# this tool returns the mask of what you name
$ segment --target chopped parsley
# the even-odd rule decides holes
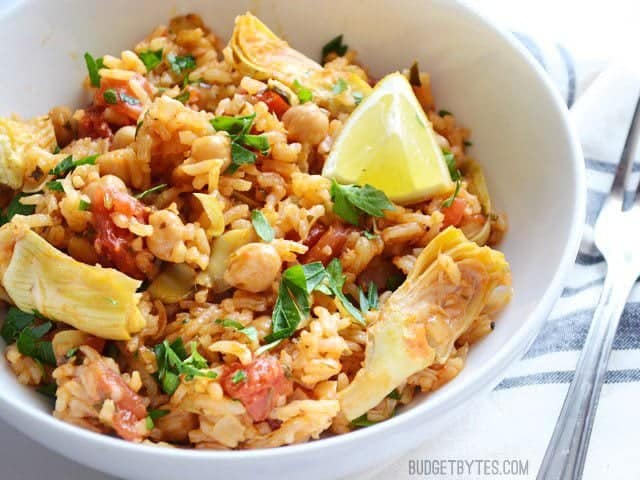
[[[163,50],[160,49],[155,51],[151,50],[145,51],[138,54],[139,57],[144,64],[148,73],[162,63],[163,54]]]
[[[354,92],[352,95],[353,98],[356,105],[359,105],[363,99],[364,97],[363,93],[359,92]]]
[[[322,49],[322,64],[325,60],[329,54],[334,53],[338,56],[344,56],[348,49],[348,45],[343,44],[343,36],[344,35],[340,34],[325,44]]]
[[[52,153],[55,154],[56,154],[60,153],[61,149],[60,149],[59,145],[56,145]]]
[[[137,138],[138,133],[143,123],[143,120],[141,120],[137,122],[135,131],[134,138]]]
[[[282,341],[282,339],[279,339],[274,341],[267,344],[261,346],[257,349],[256,349],[254,353],[256,357],[278,346]]]
[[[348,86],[347,82],[342,78],[340,78],[332,88],[332,92],[334,95],[338,95],[342,93],[346,90],[347,90]]]
[[[230,135],[231,141],[231,152],[232,162],[225,172],[232,174],[242,165],[251,164],[255,163],[257,157],[255,152],[245,147],[260,151],[261,155],[267,155],[270,149],[267,137],[264,135],[253,135],[249,133],[255,117],[255,113],[250,115],[238,117],[224,116],[218,116],[211,120],[212,125],[216,131],[225,131]]]
[[[363,230],[363,234],[365,237],[366,238],[370,240],[379,238],[379,235],[365,230],[364,232]]]
[[[346,221],[355,225],[359,224],[360,214],[365,213],[377,217],[384,217],[384,210],[394,210],[395,208],[384,193],[368,184],[363,186],[353,185],[340,185],[333,179],[331,189],[331,197],[334,203],[333,211]]]
[[[78,347],[73,347],[75,348],[71,348],[66,352],[65,357],[68,359],[72,358],[76,353],[78,349]]]
[[[31,195],[21,192],[13,198],[7,207],[6,211],[4,215],[0,215],[0,225],[10,222],[12,218],[16,215],[32,215],[35,211],[35,205],[26,205],[21,203],[20,200],[22,198]]]
[[[82,199],[81,198],[79,202],[78,209],[81,211],[86,211],[90,210],[91,206],[91,203],[86,201]]]
[[[221,325],[226,328],[232,328],[243,334],[253,342],[258,342],[258,333],[256,329],[252,326],[246,327],[239,322],[235,320],[231,319],[217,319],[216,323]]]
[[[55,366],[56,361],[51,342],[42,339],[53,327],[52,323],[34,312],[35,313],[28,313],[20,310],[15,307],[10,307],[1,330],[0,334],[7,344],[16,342],[18,350],[21,354],[31,357],[43,363]],[[38,325],[34,325],[36,319],[45,320],[45,322]]]
[[[465,140],[464,139],[463,143],[465,147],[470,147],[474,144],[471,141]]]
[[[342,291],[345,280],[339,259],[334,258],[325,269],[320,261],[304,265],[296,265],[289,268],[282,275],[277,298],[272,315],[272,333],[265,338],[266,342],[271,342],[292,336],[300,323],[310,315],[309,295],[315,290],[336,298],[348,313],[360,324],[365,324],[361,313],[349,300]]]
[[[447,208],[451,206],[454,200],[458,194],[460,189],[462,176],[460,170],[456,166],[455,157],[453,153],[448,150],[443,149],[443,155],[445,159],[452,181],[456,182],[455,190],[453,194],[442,203],[442,207]]]
[[[446,115],[452,116],[452,113],[446,110],[442,109],[438,111],[438,115],[441,117],[448,116]]]
[[[313,96],[311,90],[305,87],[296,79],[293,84],[293,89],[297,96],[301,104],[307,103],[307,102],[311,101]]]
[[[245,371],[243,370],[238,370],[233,374],[232,379],[232,384],[236,384],[247,381],[247,375]]]
[[[106,103],[111,104],[117,104],[119,100],[118,99],[118,93],[115,89],[111,88],[108,89],[103,92],[103,97]]]
[[[42,394],[50,398],[55,399],[56,397],[57,388],[57,384],[54,382],[52,383],[46,384],[38,387],[36,390],[37,392]]]
[[[78,160],[74,161],[71,155],[68,156],[55,166],[49,173],[57,177],[61,177],[65,175],[72,170],[78,166],[87,164],[94,165],[96,160],[99,155],[94,155],[88,156]]]
[[[180,375],[184,375],[184,379],[188,381],[197,376],[207,377],[212,379],[217,377],[216,373],[208,369],[208,364],[206,360],[197,350],[197,343],[194,341],[190,343],[191,355],[187,357],[187,353],[181,338],[180,337],[171,343],[166,340],[154,347],[154,351],[158,366],[157,377],[164,392],[172,396],[180,384]]]
[[[95,87],[100,87],[100,79],[99,70],[104,67],[103,61],[102,57],[95,59],[92,55],[85,51],[84,57],[90,80],[91,85]]]
[[[188,101],[190,97],[190,92],[187,90],[183,90],[180,94],[175,97],[174,98],[174,99],[179,101],[183,104],[186,104]]]
[[[422,86],[420,77],[420,73],[418,63],[416,60],[412,65],[409,70],[409,82],[412,86],[416,87],[420,87]]]
[[[400,392],[396,389],[393,389],[387,396],[387,398],[395,400],[400,400],[401,396]]]
[[[167,59],[171,68],[176,74],[181,74],[193,70],[196,66],[196,62],[195,58],[191,55],[179,56],[172,54],[168,54]]]
[[[252,224],[256,232],[260,238],[266,242],[271,242],[274,238],[274,231],[273,229],[264,215],[260,210],[253,210],[251,213],[251,218]]]
[[[50,181],[45,184],[45,185],[48,189],[52,191],[63,192],[64,190],[62,183],[58,180],[53,180],[55,181]]]
[[[148,415],[145,419],[145,423],[148,430],[152,430],[155,426],[154,421],[170,413],[169,410],[153,409],[148,410]]]
[[[166,188],[168,184],[159,184],[144,191],[134,196],[137,199],[142,199],[151,194],[157,193],[158,192]]]
[[[352,426],[357,427],[368,427],[374,425],[379,422],[368,420],[367,414],[366,413],[355,419],[350,422]]]
[[[365,294],[362,288],[358,288],[360,309],[364,315],[370,310],[376,310],[378,307],[378,293],[376,284],[372,280],[368,287],[367,294]]]

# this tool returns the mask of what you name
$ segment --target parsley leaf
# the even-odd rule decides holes
[[[367,184],[363,187],[356,185],[340,185],[333,179],[331,189],[331,196],[334,203],[333,209],[335,213],[348,222],[358,226],[360,214],[365,213],[377,217],[384,217],[384,210],[395,210],[394,206],[383,192]]]
[[[74,161],[71,155],[68,156],[55,166],[49,173],[54,176],[59,177],[63,176],[78,166],[88,164],[95,165],[96,158],[100,155],[97,154],[85,157],[79,160]]]
[[[400,392],[396,389],[393,389],[387,396],[387,398],[395,400],[400,400],[401,396]]]
[[[368,427],[374,425],[379,422],[368,420],[367,414],[366,413],[355,419],[350,422],[352,426],[359,427]]]
[[[267,155],[270,149],[269,143],[267,138],[265,135],[261,135],[245,134],[239,140],[244,146],[252,148],[258,151],[263,155]]]
[[[356,321],[362,325],[366,324],[361,313],[350,301],[344,294],[342,290],[345,282],[345,276],[342,272],[342,266],[340,262],[336,257],[329,264],[326,269],[329,279],[329,288],[334,295],[340,302],[344,308]]]
[[[278,346],[282,341],[282,339],[279,339],[274,341],[267,344],[261,346],[257,349],[255,351],[253,355],[258,356]]]
[[[375,239],[379,238],[379,235],[365,230],[364,232],[363,230],[363,235],[369,240]]]
[[[148,410],[148,416],[154,421],[169,414],[170,412],[169,410],[157,409],[152,409]]]
[[[138,53],[139,57],[144,64],[148,72],[152,70],[158,66],[162,62],[163,54],[163,50],[159,49],[154,51],[150,50]]]
[[[158,367],[157,376],[163,391],[169,395],[173,395],[180,384],[180,374],[184,375],[185,380],[190,380],[197,376],[201,376],[209,378],[216,378],[218,374],[209,370],[203,370],[208,368],[208,364],[206,360],[197,350],[197,346],[196,342],[191,342],[191,355],[187,357],[187,353],[181,338],[179,338],[170,343],[166,340],[154,347],[154,351]]]
[[[103,97],[106,103],[109,104],[117,104],[119,100],[118,99],[118,92],[112,88],[109,88],[103,92]]]
[[[452,113],[446,110],[442,109],[438,111],[438,115],[441,117],[448,116],[446,115],[452,116]]]
[[[348,87],[347,83],[346,82],[343,78],[340,78],[332,88],[332,92],[334,95],[338,95],[345,91]]]
[[[78,209],[81,211],[86,211],[90,210],[91,206],[91,203],[86,201],[82,199],[81,198],[79,202]]]
[[[456,168],[456,163],[454,154],[448,150],[444,149],[443,148],[442,152],[446,162],[452,181],[456,182],[456,185],[454,193],[442,203],[442,207],[447,208],[451,206],[454,200],[458,194],[460,189],[462,176],[460,170]]]
[[[235,384],[242,382],[244,382],[247,380],[247,376],[245,371],[243,370],[238,370],[233,374],[232,379],[232,383]]]
[[[343,36],[344,35],[340,34],[325,44],[322,49],[322,62],[324,63],[325,58],[331,53],[334,53],[339,56],[344,56],[348,49],[347,45],[343,44]]]
[[[95,59],[92,55],[85,51],[84,57],[86,65],[89,75],[91,85],[95,87],[100,87],[100,82],[99,69],[104,67],[102,58]]]
[[[311,90],[305,87],[296,79],[293,84],[293,89],[297,96],[301,104],[307,103],[307,102],[311,101],[313,96]]]
[[[135,106],[140,104],[140,101],[136,98],[127,94],[124,92],[120,91],[119,94],[120,100],[126,104]]]
[[[256,232],[260,238],[266,242],[271,242],[274,238],[274,233],[273,229],[264,215],[260,210],[253,210],[251,213],[251,218],[252,224]]]
[[[144,191],[134,196],[137,199],[142,199],[147,196],[158,192],[166,188],[168,184],[159,184]]]
[[[231,143],[231,149],[232,161],[228,168],[227,167],[226,173],[232,174],[236,172],[240,166],[247,164],[251,164],[255,163],[256,159],[256,154],[245,148],[235,141]]]
[[[59,180],[53,180],[55,181],[50,181],[45,184],[45,185],[48,189],[52,191],[63,192],[64,190],[62,184]]]
[[[0,225],[10,222],[12,218],[16,215],[32,215],[35,211],[35,205],[26,205],[21,203],[20,200],[22,198],[31,195],[21,192],[13,198],[7,207],[5,215],[0,216]]]
[[[182,104],[186,104],[190,97],[190,92],[187,90],[183,90],[180,94],[175,97],[174,98],[174,99],[180,101]]]
[[[37,392],[42,394],[50,398],[56,399],[57,385],[54,381],[53,383],[46,384],[38,387],[36,390]]]
[[[167,58],[172,70],[177,74],[179,74],[193,70],[196,66],[196,62],[195,58],[191,55],[177,56],[173,54],[168,54]]]
[[[363,93],[359,92],[355,92],[352,94],[355,104],[358,105],[360,104],[364,97]]]
[[[378,295],[377,288],[373,280],[368,287],[366,296],[362,288],[358,288],[360,309],[364,315],[370,310],[374,310],[378,308]]]
[[[40,339],[49,332],[54,325],[49,321],[33,327],[33,324],[37,317],[35,313],[31,314],[20,310],[12,306],[8,312],[1,331],[2,338],[8,343],[16,342],[18,350],[21,354],[28,356],[47,364],[56,366],[56,361],[51,342]]]
[[[256,115],[255,113],[250,115],[237,117],[229,116],[217,116],[210,121],[211,124],[216,131],[225,131],[232,136],[238,135],[241,136],[247,133],[250,130]]]
[[[226,328],[235,328],[238,332],[243,334],[249,338],[253,342],[258,342],[258,333],[254,326],[245,327],[239,322],[232,319],[217,319],[216,322]]]

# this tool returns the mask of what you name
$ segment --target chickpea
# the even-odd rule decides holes
[[[288,109],[282,118],[284,125],[287,130],[289,139],[296,141],[313,145],[317,145],[328,135],[329,125],[329,120],[327,115],[316,105],[312,103],[306,103],[306,104],[294,106]]]
[[[112,145],[114,149],[118,149],[123,148],[129,145],[135,141],[135,136],[136,126],[127,125],[122,127],[116,132],[114,136]]]
[[[160,210],[149,215],[149,224],[153,226],[153,235],[147,238],[147,245],[149,249],[156,257],[166,261],[177,262],[183,261],[186,254],[186,246],[184,243],[184,226],[179,216],[168,210]]]
[[[231,254],[228,264],[224,273],[224,280],[229,284],[235,287],[255,293],[266,290],[273,283],[281,269],[281,260],[275,248],[269,244],[259,243],[249,243],[239,248]]]
[[[228,136],[220,134],[197,138],[197,139],[193,141],[191,152],[192,157],[197,161],[212,159],[223,159],[224,163],[222,169],[223,170],[231,163],[230,148],[230,142]]]

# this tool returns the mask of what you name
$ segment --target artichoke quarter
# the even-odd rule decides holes
[[[499,287],[508,289],[508,294],[502,296],[501,308],[510,299],[511,283],[510,269],[502,253],[468,240],[460,230],[449,227],[432,240],[419,256],[413,270],[402,285],[394,292],[383,306],[377,321],[368,327],[367,342],[364,365],[346,388],[337,394],[342,410],[349,420],[355,419],[375,406],[411,375],[433,364],[442,364],[447,360],[457,339],[492,300],[490,295]]]
[[[0,283],[13,303],[20,309],[27,312],[38,311],[45,317],[68,324],[79,330],[102,338],[114,340],[125,340],[130,338],[130,334],[140,331],[145,325],[145,321],[137,306],[139,295],[135,293],[141,283],[114,269],[88,265],[77,261],[58,250],[24,224],[15,220],[0,227]]]

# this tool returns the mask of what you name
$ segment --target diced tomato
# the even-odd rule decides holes
[[[327,228],[323,223],[319,222],[315,222],[310,229],[308,234],[306,238],[303,242],[304,245],[310,247],[316,244],[319,240],[322,235],[326,232]]]
[[[97,235],[94,244],[96,250],[101,257],[124,273],[135,278],[145,278],[137,266],[135,260],[135,254],[132,250],[130,244],[135,238],[134,234],[127,230],[119,227],[112,221],[111,214],[116,212],[124,214],[129,217],[134,217],[141,222],[146,222],[147,212],[143,204],[133,197],[124,192],[118,190],[99,187],[94,190],[91,205]]]
[[[442,207],[441,211],[444,215],[444,219],[443,223],[445,227],[450,226],[458,226],[461,222],[464,216],[464,211],[466,206],[466,202],[463,198],[456,197],[452,203],[449,207]]]
[[[269,111],[275,113],[278,118],[281,118],[284,114],[290,107],[286,100],[282,96],[276,92],[272,90],[266,90],[256,96],[259,100],[267,104]]]
[[[131,88],[128,80],[119,80],[109,78],[101,80],[100,88],[96,92],[94,98],[94,104],[98,106],[107,107],[122,115],[130,120],[129,124],[135,124],[143,110],[143,107]],[[150,96],[152,93],[152,88],[149,82],[142,76],[138,74],[134,77]],[[115,94],[115,103],[109,103],[105,97],[106,90],[112,90]]]
[[[113,134],[109,125],[104,117],[104,107],[93,105],[84,110],[84,114],[78,123],[78,137],[83,138],[87,137],[95,139],[96,138],[111,138]]]
[[[226,367],[220,382],[226,394],[232,398],[241,401],[250,417],[257,422],[265,420],[281,398],[291,394],[293,390],[292,382],[285,375],[283,369],[276,357],[269,355],[263,355],[256,358],[251,364],[244,366],[237,362]],[[233,380],[235,374],[241,370],[245,372],[245,378],[234,384]]]
[[[309,263],[319,261],[326,265],[335,257],[339,256],[348,236],[352,229],[344,226],[340,223],[336,222],[318,238],[315,244],[309,243],[310,248],[302,258],[300,263]]]
[[[118,411],[114,414],[113,424],[114,428],[119,435],[123,438],[132,441],[141,440],[140,434],[136,427],[136,423],[143,419],[147,416],[147,410],[142,398],[129,387],[119,374],[109,368],[101,361],[96,361],[89,366],[93,374],[99,394],[104,399],[108,398],[114,401]]]

